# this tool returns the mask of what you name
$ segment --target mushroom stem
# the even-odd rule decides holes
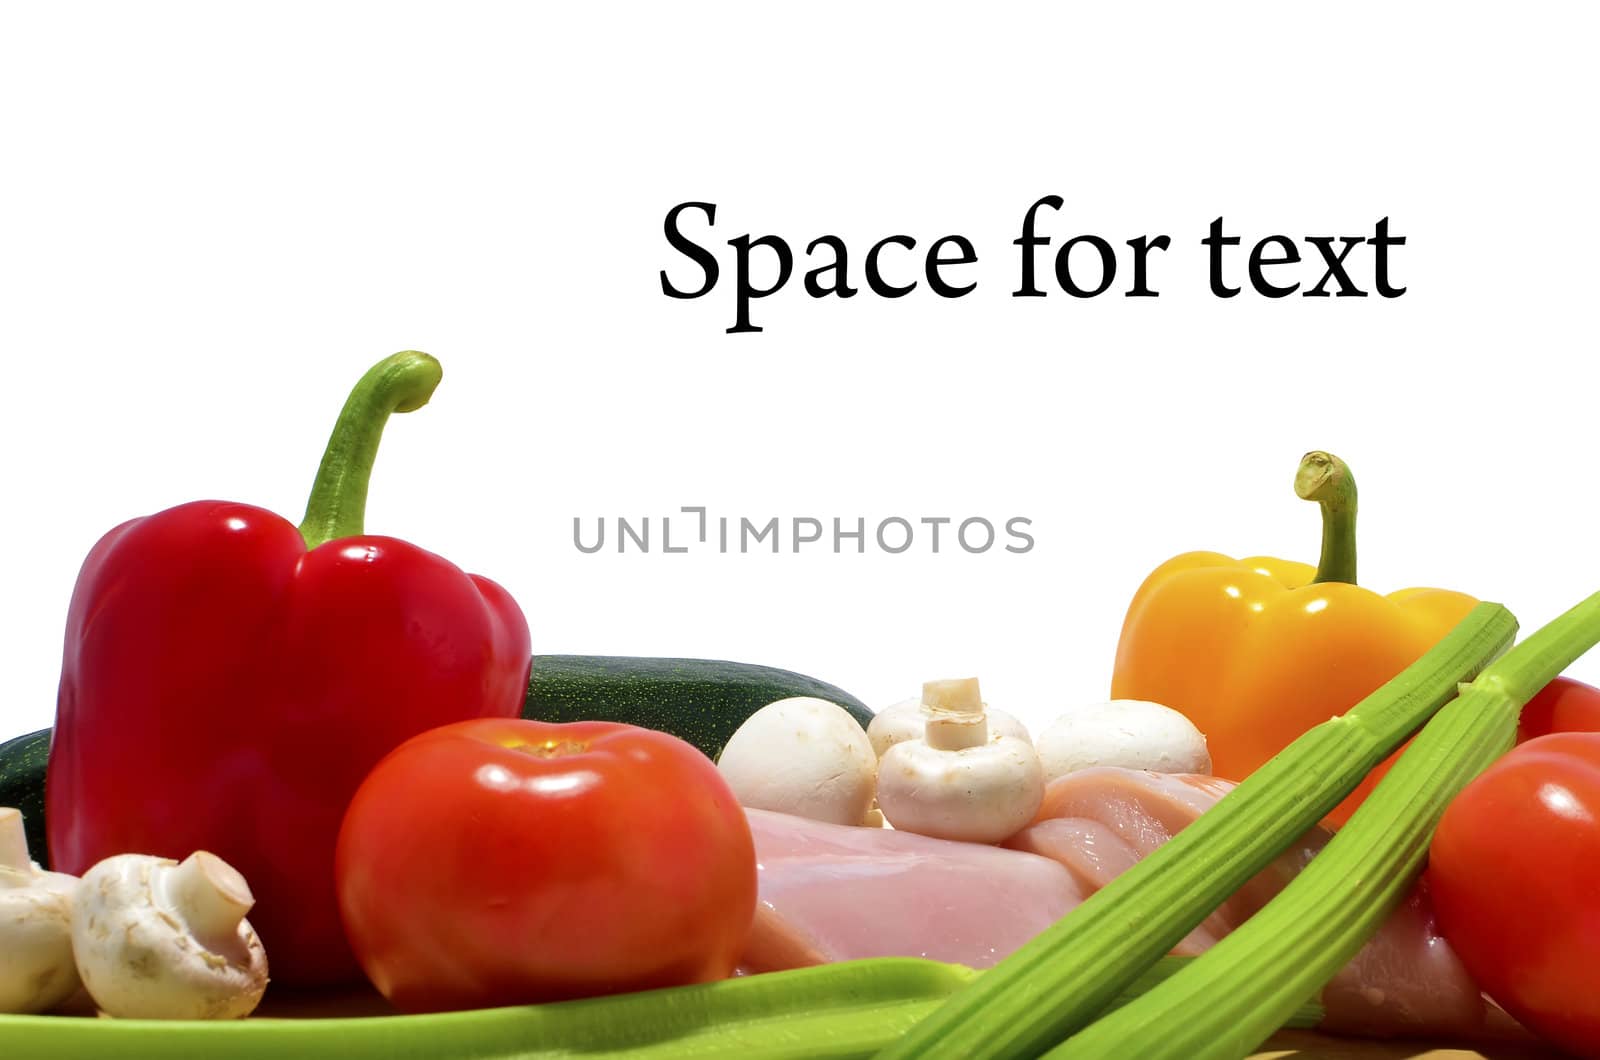
[[[888,748],[880,761],[877,798],[884,817],[895,829],[946,839],[982,843],[999,843],[1031,821],[1043,798],[1043,779],[1038,757],[1028,739],[1007,735],[991,736],[988,716],[976,678],[925,682],[921,703],[925,717],[922,738],[899,741]]]
[[[32,865],[29,856],[21,811],[15,808],[5,807],[0,809],[0,869],[8,869],[24,873],[30,872]]]
[[[259,939],[243,915],[254,902],[248,886],[236,871],[211,853],[197,851],[182,862],[147,855],[117,855],[95,864],[79,882],[71,918],[71,950],[84,985],[102,1012],[112,1017],[155,1019],[215,1019],[244,1017],[257,1007],[267,984],[267,959]]]
[[[982,713],[984,709],[978,680],[974,678],[930,681],[923,683],[922,702],[931,710],[955,713]]]
[[[186,858],[167,875],[168,895],[174,909],[185,920],[193,934],[201,940],[230,939],[236,936],[239,925],[254,904],[253,896],[243,876],[229,864],[207,851],[198,851]]]
[[[989,742],[989,729],[977,678],[967,678],[924,682],[922,701],[928,712],[923,741],[934,750],[953,751],[985,745]]]
[[[72,895],[78,881],[63,874],[44,872],[30,861],[21,812],[13,807],[0,807],[0,1013],[38,1013],[54,1009],[79,988],[79,977],[73,962],[70,929]]]
[[[967,748],[985,746],[989,741],[987,718],[983,713],[957,713],[933,712],[926,723],[925,742],[931,748],[942,751],[959,751]]]

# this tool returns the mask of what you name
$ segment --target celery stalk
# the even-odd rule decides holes
[[[1407,894],[1424,864],[1433,832],[1451,798],[1514,743],[1520,709],[1540,689],[1600,639],[1599,592],[1545,626],[1488,668],[1430,721],[1341,831],[1271,903],[1165,984],[1080,1033],[1047,1055],[1053,1058],[1139,1057],[1143,1060],[1216,1060],[1246,1056],[1279,1026],[1275,1021],[1317,992],[1354,956]]]
[[[1178,834],[976,981],[960,990],[881,1054],[880,1058],[1031,1059],[1094,1020],[1143,971],[1172,949],[1190,930],[1343,799],[1365,775],[1456,694],[1458,683],[1471,678],[1504,650],[1516,632],[1515,618],[1499,604],[1479,605],[1423,657],[1345,714],[1311,729]]]
[[[26,1056],[33,1060],[73,1060],[90,1055],[145,1060],[183,1055],[220,1056],[246,1060],[293,1056],[303,1060],[449,1056],[465,1060],[607,1060],[614,1057],[632,1060],[854,1060],[870,1057],[932,1011],[953,990],[980,974],[964,967],[915,958],[878,958],[737,978],[720,982],[560,1003],[425,1015],[213,1021],[112,1020],[56,1016],[0,1016],[0,1056]],[[1166,958],[1128,988],[1119,1002],[1151,989],[1192,958]],[[1308,1003],[1291,1014],[1284,1026],[1311,1027],[1321,1021],[1321,1007]]]

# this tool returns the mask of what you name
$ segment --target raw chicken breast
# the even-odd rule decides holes
[[[1480,1030],[1504,1031],[1515,1024],[1487,1000],[1444,938],[1438,934],[1434,911],[1423,879],[1413,889],[1404,903],[1393,911],[1382,928],[1321,992],[1325,1013],[1322,1028],[1367,1036],[1423,1034],[1445,1031],[1476,1037]]]
[[[877,956],[919,956],[981,968],[992,965],[1079,904],[1085,894],[1061,865],[1033,854],[882,829],[840,826],[772,812],[747,809],[756,845],[760,885],[757,916],[741,967],[751,973],[832,961]]]
[[[992,966],[1195,819],[1235,786],[1218,778],[1099,767],[1070,774],[1050,783],[1036,821],[999,848],[942,840],[889,830],[833,825],[748,809],[760,868],[758,914],[741,970],[764,971],[868,956],[922,956],[980,967]],[[1325,1028],[1363,1035],[1443,1034],[1480,1037],[1497,1016],[1437,931],[1427,893],[1419,886],[1361,952],[1324,990]],[[1325,845],[1332,833],[1315,827],[1194,929],[1173,952],[1197,955],[1269,902]]]
[[[1166,774],[1102,767],[1069,774],[1051,783],[1034,823],[1007,842],[1006,846],[1047,856],[1063,865],[1090,894],[1175,834],[1235,787],[1233,782],[1207,776]],[[1420,882],[1405,902],[1391,914],[1379,932],[1323,990],[1324,1028],[1372,1036],[1417,1033],[1479,1034],[1489,1013],[1480,991],[1446,941],[1437,934],[1431,902]],[[1316,826],[1220,906],[1172,951],[1195,956],[1261,909],[1325,846],[1333,833]]]
[[[1210,807],[1235,785],[1229,781],[1207,776],[1156,773],[1099,766],[1069,774],[1051,783],[1033,824],[1006,842],[1005,846],[1049,857],[1065,867],[1088,895],[1093,893],[1137,862]],[[1331,833],[1315,829],[1254,877],[1173,949],[1174,954],[1196,956],[1261,908],[1323,847]]]

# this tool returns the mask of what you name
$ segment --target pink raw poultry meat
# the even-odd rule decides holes
[[[1063,864],[1087,895],[1093,893],[1159,846],[1231,790],[1234,783],[1210,776],[1166,774],[1099,766],[1066,775],[1050,785],[1034,823],[1005,843],[1007,847],[1039,854]],[[1196,956],[1263,906],[1323,847],[1330,834],[1315,828],[1248,883],[1191,932],[1172,952]]]
[[[741,967],[750,972],[872,956],[917,956],[987,968],[1076,906],[1085,895],[1062,866],[1033,854],[882,829],[854,828],[753,809],[746,811],[755,837],[760,876],[759,913]]]
[[[1234,785],[1216,778],[1097,767],[1052,782],[1036,821],[1000,848],[939,840],[887,830],[835,826],[762,811],[749,811],[760,867],[759,913],[743,967],[751,972],[868,956],[926,956],[983,968],[995,963],[1162,843],[1220,799]],[[1324,992],[1327,1028],[1368,1035],[1419,1033],[1482,1034],[1492,1011],[1436,929],[1426,893],[1418,889]],[[1173,952],[1196,955],[1265,905],[1326,843],[1331,833],[1314,828],[1192,931]]]
[[[1006,846],[1047,856],[1063,865],[1090,894],[1171,837],[1235,786],[1232,782],[1209,776],[1166,774],[1102,767],[1069,774],[1050,784],[1034,823],[1008,841]],[[1490,1014],[1475,983],[1436,929],[1431,903],[1420,886],[1387,920],[1380,931],[1324,990],[1325,1027],[1372,1035],[1438,1032],[1478,1034]],[[1177,954],[1197,955],[1264,906],[1324,847],[1332,833],[1315,827],[1220,906],[1173,950]]]

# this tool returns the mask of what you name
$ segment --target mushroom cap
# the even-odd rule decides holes
[[[815,697],[794,697],[773,702],[753,713],[730,738],[718,759],[718,767],[742,806],[791,814],[836,824],[861,825],[872,803],[877,761],[865,731],[842,707]]]
[[[239,1018],[256,1007],[268,983],[264,948],[243,914],[253,900],[237,873],[214,856],[201,852],[182,863],[143,855],[121,855],[99,862],[82,877],[72,915],[73,949],[84,984],[97,1006],[109,1015],[128,1018],[193,1019]],[[222,906],[232,905],[231,912],[197,898],[188,882],[194,873],[223,886]]]
[[[70,916],[77,879],[65,874],[45,871],[29,857],[22,813],[16,807],[0,807],[0,1013],[35,1013],[53,1010],[78,990],[80,984],[71,949]]]
[[[1094,766],[1113,766],[1157,772],[1210,774],[1212,763],[1204,736],[1184,714],[1160,704],[1141,700],[1116,700],[1071,708],[1041,733],[1036,744],[1047,782],[1068,773]]]
[[[985,744],[954,751],[936,750],[920,740],[905,741],[890,748],[879,763],[878,802],[885,817],[895,829],[948,839],[985,843],[1001,842],[1031,822],[1043,799],[1044,781],[1039,759],[1031,744],[1017,737],[1001,736]]]
[[[920,739],[924,736],[925,726],[931,712],[925,707],[921,698],[912,698],[890,705],[877,712],[867,730],[875,754],[881,759],[891,746],[909,740]],[[1003,736],[1015,737],[1031,744],[1032,738],[1024,723],[1011,714],[985,706],[991,739]]]
[[[74,962],[70,930],[72,892],[60,885],[63,879],[75,885],[77,880],[64,874],[43,872],[35,868],[24,871],[0,867],[0,1013],[42,1013],[55,1008],[77,991],[81,982]]]

